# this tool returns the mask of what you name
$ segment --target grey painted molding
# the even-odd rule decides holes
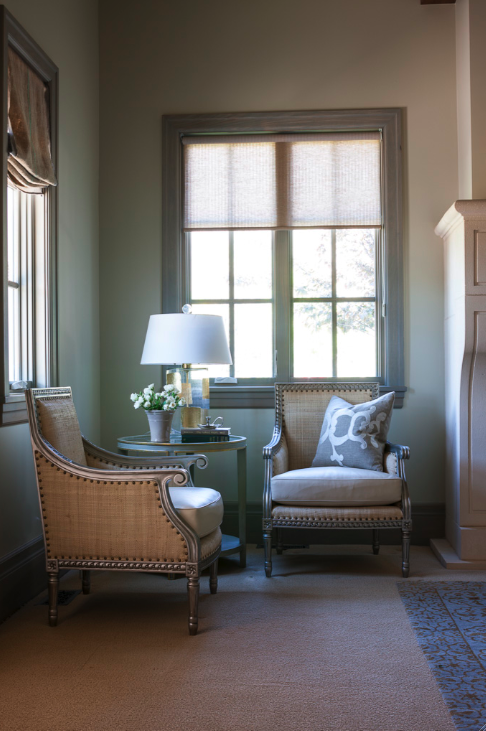
[[[38,74],[48,89],[51,155],[55,171],[58,176],[58,115],[58,68],[8,10],[0,4],[0,75],[2,91],[0,98],[0,136],[2,140],[3,152],[0,158],[2,169],[0,184],[0,233],[2,244],[2,253],[0,257],[1,291],[0,300],[0,339],[3,343],[3,353],[0,357],[0,426],[27,422],[27,413],[24,396],[10,393],[8,367],[7,254],[7,167],[8,91],[7,87],[8,51],[9,45]],[[56,385],[58,376],[58,316],[57,309],[58,295],[57,278],[58,202],[58,186],[49,186],[46,195],[46,214],[48,223],[46,239],[46,272],[44,285],[46,290],[47,306],[47,321],[45,355],[46,385]]]
[[[4,620],[46,587],[45,553],[43,537],[41,535],[0,559],[0,622]]]
[[[41,535],[0,559],[0,623],[44,589],[46,585],[45,552],[43,538]],[[441,503],[418,503],[413,506],[412,517],[414,528],[411,542],[415,545],[428,545],[431,538],[442,538],[445,534],[445,506]],[[284,544],[293,544],[297,545],[323,543],[334,544],[356,544],[371,543],[371,530],[293,531],[287,528],[283,533]],[[247,504],[247,542],[261,544],[262,540],[262,504],[254,501]],[[238,501],[225,501],[225,514],[222,528],[225,533],[236,535],[238,531]],[[384,545],[389,544],[396,545],[400,544],[400,529],[382,531],[381,541]]]
[[[316,531],[299,529],[298,530],[284,529],[282,533],[284,544],[360,544],[371,543],[371,529],[323,530]],[[430,539],[445,537],[445,505],[441,503],[419,503],[412,506],[412,520],[413,524],[412,545],[429,545]],[[262,520],[263,514],[261,502],[247,502],[247,543],[262,544]],[[222,529],[225,534],[236,535],[238,530],[238,503],[234,501],[225,501],[225,511]],[[399,545],[401,541],[401,530],[382,530],[380,535],[381,543],[385,545]]]
[[[162,313],[179,312],[182,308],[186,267],[186,250],[182,228],[183,201],[182,158],[182,137],[188,135],[217,133],[222,134],[257,132],[287,133],[316,130],[358,130],[381,129],[383,144],[383,168],[382,173],[384,240],[384,303],[386,307],[384,337],[385,365],[380,380],[384,389],[397,392],[396,408],[402,407],[405,389],[404,364],[403,290],[401,119],[402,113],[400,108],[379,109],[291,111],[169,115],[163,116],[162,151],[163,159],[162,232],[163,269],[162,274]],[[211,402],[215,408],[273,408],[273,403],[263,391],[258,393],[241,385],[242,396],[238,396],[235,389],[211,389]]]
[[[242,408],[275,409],[275,390],[273,385],[271,386],[256,386],[234,387],[215,386],[210,388],[210,398],[211,408],[216,409],[220,409],[229,408],[234,409]],[[404,399],[407,388],[403,386],[393,388],[386,386],[380,386],[380,395],[395,391],[395,399],[394,408],[399,409],[403,407]],[[338,379],[342,382],[346,379]]]

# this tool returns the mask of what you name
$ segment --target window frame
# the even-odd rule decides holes
[[[4,6],[0,4],[0,19],[1,39],[0,68],[2,85],[0,129],[3,141],[1,196],[0,214],[1,218],[2,248],[1,266],[2,274],[2,290],[0,324],[2,331],[3,355],[0,359],[0,426],[27,422],[27,413],[24,393],[15,393],[10,390],[9,375],[8,310],[8,236],[7,225],[8,91],[8,46],[12,47],[26,63],[30,65],[48,87],[50,112],[51,153],[54,169],[58,176],[58,68]],[[58,186],[48,186],[44,196],[44,249],[45,268],[43,285],[45,289],[45,345],[42,364],[38,370],[44,374],[41,386],[57,386],[58,372],[57,260],[58,216]],[[36,352],[36,343],[32,342],[33,351]],[[35,264],[30,276],[34,276]]]
[[[353,131],[382,130],[382,172],[383,220],[381,250],[382,284],[381,288],[382,332],[376,335],[381,338],[382,364],[381,377],[369,378],[311,379],[328,382],[380,381],[380,394],[396,391],[395,408],[401,408],[406,389],[404,377],[403,270],[402,232],[401,111],[397,108],[385,109],[238,113],[230,114],[163,115],[163,129],[162,254],[163,260],[162,283],[162,313],[180,312],[187,292],[188,253],[187,238],[183,231],[183,195],[184,191],[182,137],[186,135],[264,133],[291,133],[329,131]],[[256,385],[212,385],[211,390],[211,405],[215,408],[274,408],[274,385]],[[283,292],[278,283],[283,274],[289,282],[290,271],[276,271],[275,308],[281,307],[292,294]],[[282,264],[283,269],[291,266],[291,247],[288,232],[275,231],[276,238],[287,234],[289,255]],[[281,372],[290,374],[291,353],[278,354],[279,360],[283,357],[286,361]],[[290,331],[290,321],[281,325]],[[279,373],[276,382],[282,379]]]

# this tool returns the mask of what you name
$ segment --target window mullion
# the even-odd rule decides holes
[[[183,248],[182,257],[184,263],[182,269],[183,273],[182,292],[183,305],[192,301],[192,296],[191,285],[192,281],[191,272],[191,233],[182,233]]]
[[[19,259],[20,303],[20,380],[28,380],[28,356],[29,352],[28,309],[28,239],[29,235],[28,226],[28,199],[27,195],[20,195],[19,200],[19,242],[20,246]]]
[[[336,301],[337,293],[336,278],[337,280],[336,265],[336,231],[334,228],[331,232],[332,270],[332,361],[333,377],[337,378],[337,305]]]
[[[276,231],[274,237],[274,310],[275,346],[277,353],[277,370],[275,374],[276,380],[286,382],[290,380],[292,371],[291,364],[292,342],[292,286],[291,263],[291,231]]]
[[[375,289],[376,305],[375,316],[377,328],[376,339],[376,347],[377,373],[379,377],[385,376],[385,365],[384,360],[385,344],[384,340],[385,336],[386,310],[386,305],[384,287],[384,282],[383,265],[384,267],[382,244],[383,239],[381,230],[377,229],[375,232]]]
[[[234,305],[234,232],[230,230],[229,235],[229,331],[230,341],[229,345],[232,356],[233,362],[230,367],[230,376],[235,377],[235,328]]]
[[[27,310],[26,314],[27,320],[27,345],[28,349],[27,358],[27,367],[26,380],[33,384],[36,382],[35,375],[35,309],[34,305],[35,285],[35,247],[34,243],[36,234],[35,201],[35,195],[30,195],[27,202],[28,236],[26,243],[27,283]]]

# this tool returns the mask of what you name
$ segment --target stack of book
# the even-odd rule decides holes
[[[195,428],[183,427],[181,430],[181,443],[188,443],[219,442],[230,441],[230,427],[207,427]]]

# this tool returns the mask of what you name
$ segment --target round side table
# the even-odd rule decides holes
[[[150,442],[150,433],[142,435],[122,437],[118,438],[117,443],[119,453],[131,457],[157,457],[163,455],[172,457],[177,455],[201,453],[206,454],[219,452],[236,451],[237,459],[238,518],[238,537],[223,534],[221,555],[228,555],[239,553],[240,561],[240,567],[246,567],[246,437],[234,435],[230,435],[230,440],[222,442],[182,442],[171,439],[170,443]]]

